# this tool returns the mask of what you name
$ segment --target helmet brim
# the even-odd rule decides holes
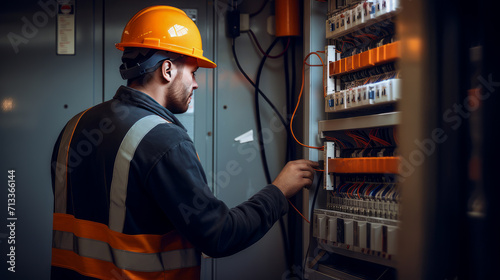
[[[161,46],[148,45],[136,43],[118,43],[114,45],[117,49],[122,51],[127,47],[132,47],[143,48],[163,50],[172,52],[191,57],[196,58],[197,60],[198,67],[203,68],[216,68],[217,66],[216,64],[204,56],[191,53],[181,50],[176,50],[172,48],[172,46],[167,47]]]

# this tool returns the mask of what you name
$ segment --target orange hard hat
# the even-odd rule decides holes
[[[198,67],[209,68],[216,68],[216,64],[203,56],[202,42],[200,33],[195,23],[188,17],[184,11],[170,6],[161,6],[159,5],[146,8],[140,11],[131,18],[125,27],[122,35],[121,42],[116,44],[116,48],[123,51],[125,47],[136,47],[163,50],[180,54],[196,58],[198,62]]]

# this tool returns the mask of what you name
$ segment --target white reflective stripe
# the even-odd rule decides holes
[[[53,248],[72,251],[81,256],[96,259],[113,263],[119,268],[133,271],[148,272],[157,272],[199,266],[200,264],[198,253],[194,248],[170,251],[158,253],[139,253],[116,249],[104,242],[96,240],[79,237],[70,232],[53,231]]]
[[[166,120],[156,115],[149,115],[137,121],[129,130],[122,141],[115,159],[110,194],[109,229],[119,232],[122,232],[125,220],[126,210],[126,200],[130,163],[138,146],[145,135],[158,125],[167,122]]]
[[[74,251],[73,250],[73,240],[74,234],[69,232],[58,231],[54,230],[53,233],[53,247],[55,248]]]
[[[67,202],[67,155],[72,134],[80,118],[86,111],[85,111],[73,117],[67,124],[60,141],[55,169],[54,196],[55,196],[54,203],[54,212],[66,214]]]
[[[164,252],[161,253],[161,257],[163,264],[164,270],[171,270],[196,266],[200,264],[198,260],[202,257],[199,257],[200,253],[193,248],[187,249]]]

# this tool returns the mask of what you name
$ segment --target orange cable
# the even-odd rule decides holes
[[[69,158],[69,154],[71,142],[73,138],[74,133],[80,120],[87,111],[93,107],[89,107],[91,108],[86,109],[79,117],[74,127],[72,132],[68,143],[68,147],[66,157],[66,173],[65,171],[66,179],[66,186],[67,188],[68,178],[67,180],[68,174],[67,169],[68,171]]]
[[[305,147],[313,149],[323,150],[325,146],[319,147],[318,147],[306,145],[300,142],[296,137],[293,131],[293,125],[292,127],[294,117],[299,106],[304,87],[305,77],[305,65],[310,55],[315,54],[316,54],[321,61],[323,70],[323,85],[324,96],[326,96],[326,93],[324,85],[324,63],[322,59],[318,53],[314,52],[312,52],[307,55],[304,60],[302,70],[302,83],[300,92],[298,97],[297,104],[293,113],[290,120],[290,130],[293,137],[297,143]]]
[[[287,199],[290,204],[304,220],[308,223],[310,223],[310,221],[304,216],[303,215],[292,203],[289,199]]]
[[[306,62],[305,65],[313,67],[317,67],[322,66],[324,65],[314,64],[310,64]]]

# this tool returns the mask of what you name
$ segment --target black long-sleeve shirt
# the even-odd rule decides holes
[[[84,114],[75,130],[69,162],[67,212],[78,218],[108,224],[110,197],[110,186],[112,179],[114,161],[121,142],[127,132],[136,121],[146,116],[155,114],[169,121],[153,128],[140,142],[130,162],[126,203],[126,213],[123,234],[163,234],[176,229],[199,250],[212,257],[221,257],[233,254],[249,246],[259,240],[288,209],[287,199],[275,185],[268,185],[247,201],[231,209],[213,195],[207,185],[206,177],[198,158],[192,141],[187,134],[185,129],[174,115],[146,94],[128,87],[122,86],[118,90],[114,98],[92,108]],[[60,138],[55,146],[52,162],[56,162]],[[86,141],[91,144],[82,149],[78,150],[78,144]],[[52,174],[53,182],[55,174],[53,167]]]

